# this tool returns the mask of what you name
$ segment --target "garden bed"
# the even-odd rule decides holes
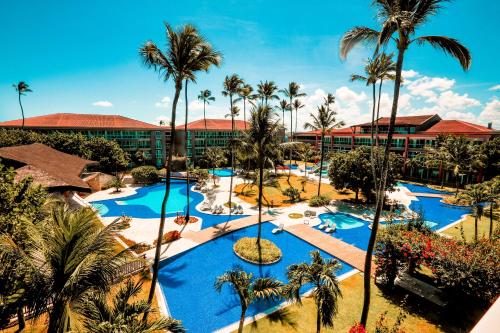
[[[282,255],[281,251],[274,243],[270,241],[265,239],[261,239],[261,254],[259,258],[259,250],[256,241],[257,239],[253,237],[245,237],[240,239],[234,244],[233,249],[236,255],[240,258],[248,262],[255,264],[272,264],[277,262],[281,259]]]

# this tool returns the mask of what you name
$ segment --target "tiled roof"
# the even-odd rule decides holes
[[[442,133],[447,134],[445,133],[461,134],[459,133],[470,134],[489,134],[495,131],[483,126],[470,123],[464,121],[456,120],[440,120],[440,121],[422,133],[436,133],[434,134]]]
[[[15,161],[25,165],[19,169],[19,174],[17,178],[30,175],[33,177],[35,182],[43,186],[52,188],[63,187],[69,187],[81,191],[88,191],[89,187],[80,177],[85,167],[96,162],[88,160],[72,155],[64,153],[39,143],[36,143],[28,145],[5,147],[0,148],[0,158]]]
[[[47,115],[25,118],[25,128],[68,128],[97,129],[101,128],[126,129],[143,129],[147,130],[164,129],[166,128],[118,115],[81,114],[67,113],[56,113]],[[0,122],[0,127],[21,127],[22,123],[22,119]]]
[[[396,123],[395,121],[396,126],[405,125],[413,125],[415,126],[420,125],[424,123],[436,115],[422,115],[420,116],[404,116],[396,117]],[[381,117],[378,121],[379,126],[380,125],[389,125],[390,117]],[[372,122],[368,122],[362,124],[356,125],[353,126],[370,126]]]
[[[232,127],[231,119],[206,119],[207,125],[208,130],[221,130],[230,131]],[[188,130],[205,130],[205,124],[204,119],[200,119],[195,121],[188,123]],[[235,120],[235,130],[245,130],[245,122],[241,120]],[[184,124],[175,126],[177,130],[184,130]],[[251,125],[247,122],[246,124],[247,128]]]
[[[350,127],[346,127],[344,128],[334,129],[328,132],[328,135],[347,134],[352,134],[352,130]],[[312,130],[314,131],[303,132],[299,132],[294,135],[321,135],[321,131],[319,130]]]

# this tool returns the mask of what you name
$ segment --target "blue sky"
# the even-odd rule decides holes
[[[338,45],[343,32],[356,25],[378,26],[369,0],[335,1],[151,1],[113,0],[101,1],[28,0],[24,1],[0,1],[0,40],[3,50],[0,54],[0,120],[20,118],[20,113],[12,83],[22,80],[29,83],[34,92],[24,97],[26,116],[60,112],[118,114],[152,122],[169,118],[173,86],[171,82],[164,83],[153,71],[144,67],[138,54],[140,45],[150,39],[161,46],[165,45],[163,20],[175,26],[187,23],[194,23],[210,42],[225,55],[222,68],[214,68],[207,74],[200,74],[196,85],[189,88],[190,120],[202,117],[202,107],[195,99],[201,89],[210,89],[217,100],[206,110],[211,117],[220,117],[227,113],[228,100],[220,95],[224,75],[237,73],[253,86],[261,80],[274,80],[281,88],[291,81],[299,82],[309,96],[303,100],[307,105],[299,121],[300,126],[320,102],[326,91],[336,93],[339,118],[349,124],[369,119],[370,91],[360,83],[349,83],[349,74],[362,72],[363,61],[371,54],[370,49],[358,48],[343,63],[338,56]],[[406,84],[402,91],[400,115],[438,113],[445,118],[454,118],[485,124],[491,120],[500,128],[500,70],[495,56],[499,53],[497,15],[500,10],[499,2],[486,0],[462,0],[450,3],[418,33],[447,35],[458,39],[471,50],[473,57],[471,70],[465,74],[455,60],[432,48],[415,46],[407,54],[405,61]],[[382,100],[383,113],[387,112],[391,101],[392,85],[387,83]],[[184,118],[179,113],[178,122]]]

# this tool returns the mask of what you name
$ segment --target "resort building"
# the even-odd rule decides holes
[[[170,131],[168,127],[158,126],[118,115],[79,114],[65,113],[57,113],[46,115],[26,118],[24,128],[30,130],[47,133],[52,132],[80,133],[88,137],[102,137],[107,139],[116,141],[119,145],[133,157],[138,151],[142,151],[146,159],[160,168],[165,164],[167,144],[169,141]],[[21,128],[22,124],[22,119],[19,119],[10,121],[0,122],[0,128]]]
[[[0,148],[0,158],[3,164],[9,167],[13,167],[16,172],[15,180],[20,180],[29,176],[33,178],[33,182],[45,188],[50,192],[58,192],[63,193],[67,191],[90,192],[94,187],[93,181],[95,177],[83,179],[85,169],[90,165],[98,163],[72,155],[64,153],[40,143],[35,143],[29,145],[5,147]]]
[[[192,159],[197,160],[203,156],[205,149],[205,143],[207,147],[215,147],[226,148],[231,137],[232,129],[232,121],[229,119],[206,119],[206,128],[204,119],[201,119],[188,123],[187,128],[187,138],[188,142],[187,149],[187,155],[184,148],[185,128],[184,124],[176,126],[176,149],[178,153]],[[240,136],[243,131],[249,128],[249,123],[241,120],[234,120],[235,137]]]

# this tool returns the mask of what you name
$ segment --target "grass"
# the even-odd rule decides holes
[[[301,182],[304,178],[292,174],[290,178],[290,184],[287,180],[288,176],[287,174],[281,174],[278,178],[278,183],[276,187],[264,186],[263,197],[263,204],[267,206],[278,207],[283,207],[292,205],[295,203],[290,203],[288,196],[283,195],[282,191],[291,186],[292,186],[299,190],[301,200],[308,200],[313,196],[317,194],[318,182],[311,180],[307,180],[304,184],[304,191],[302,191],[302,184]],[[240,184],[234,187],[235,194],[241,199],[250,204],[257,204],[258,190],[258,185]],[[338,191],[332,186],[328,184],[322,183],[321,188],[321,194],[328,195],[330,199],[346,200],[354,198],[354,193],[350,191]]]
[[[261,239],[261,250],[259,255],[259,250],[257,245],[256,238],[252,237],[243,237],[235,243],[233,248],[237,255],[251,262],[260,263],[272,263],[277,261],[281,258],[282,254],[281,250],[272,242],[265,239]]]
[[[472,215],[468,215],[464,221],[443,231],[443,233],[452,237],[459,240],[462,240],[461,232],[461,228],[463,228],[463,233],[467,242],[473,241],[474,237],[474,218]],[[478,238],[484,237],[488,237],[489,233],[489,226],[490,222],[489,213],[489,207],[484,213],[482,217],[478,222]],[[500,212],[497,208],[493,213],[494,218],[493,223],[493,229],[498,228],[498,223]]]
[[[373,283],[372,290],[371,306],[367,325],[368,331],[373,332],[376,322],[381,314],[387,311],[387,323],[392,326],[401,310],[401,304],[406,298],[405,308],[408,312],[401,329],[408,333],[455,332],[464,332],[469,330],[482,314],[484,310],[479,308],[475,311],[462,309],[463,313],[451,312],[446,312],[436,306],[414,296],[408,296],[399,289],[386,293]],[[291,305],[254,323],[245,326],[244,332],[272,332],[276,333],[303,332],[315,332],[316,322],[316,311],[314,302],[312,298],[307,297],[303,299],[303,306]],[[362,307],[363,281],[362,273],[359,273],[340,282],[343,296],[339,301],[339,312],[335,319],[333,328],[323,328],[321,332],[348,332],[350,327],[359,320],[360,312]]]

